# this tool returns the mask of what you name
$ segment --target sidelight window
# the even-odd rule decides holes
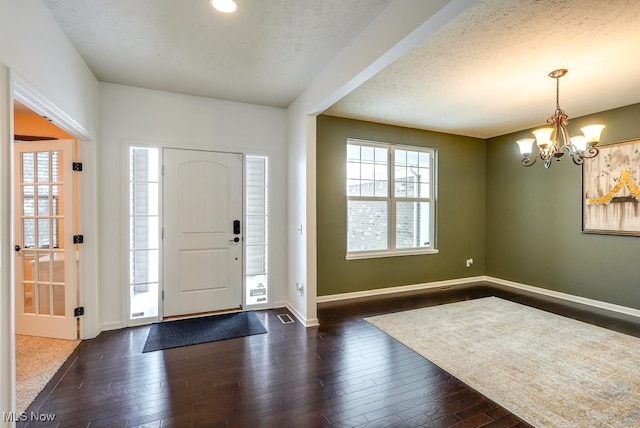
[[[268,200],[268,165],[266,157],[256,156],[246,156],[246,231],[245,236],[246,258],[246,295],[245,299],[247,305],[264,304],[268,302]]]
[[[129,152],[129,280],[130,302],[130,318],[134,319],[158,316],[159,260],[159,148],[130,147]]]

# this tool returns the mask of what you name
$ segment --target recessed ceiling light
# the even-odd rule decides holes
[[[224,13],[231,13],[235,11],[237,6],[236,7],[236,3],[232,0],[211,0],[211,5],[217,10]]]

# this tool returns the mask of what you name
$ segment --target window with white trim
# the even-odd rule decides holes
[[[346,175],[347,215],[347,259],[428,253],[436,253],[434,241],[435,235],[435,217],[436,189],[435,185],[436,153],[435,149],[416,146],[405,146],[359,140],[349,139],[347,143]]]
[[[129,262],[130,320],[158,316],[159,310],[159,272],[160,242],[159,215],[160,211],[159,198],[159,157],[160,153],[158,148],[148,147],[129,147]]]
[[[268,303],[268,216],[268,158],[261,156],[246,156],[246,220],[245,237],[246,259],[246,305],[264,304]]]

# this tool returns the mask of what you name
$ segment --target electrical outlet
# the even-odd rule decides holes
[[[472,258],[466,260],[466,267],[470,267],[472,266],[474,261],[473,260]]]
[[[296,282],[295,287],[295,288],[298,292],[301,297],[303,293],[303,284],[301,283]]]

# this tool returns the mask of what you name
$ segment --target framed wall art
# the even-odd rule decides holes
[[[600,153],[594,158],[585,160],[583,166],[583,232],[592,233],[640,236],[640,139],[628,141],[599,147]]]

